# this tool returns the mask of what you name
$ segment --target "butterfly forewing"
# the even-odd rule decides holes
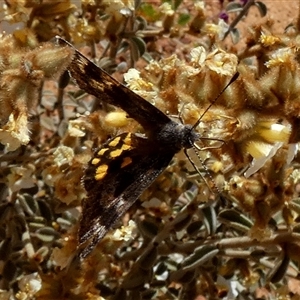
[[[100,100],[118,107],[122,108],[130,117],[134,119],[142,125],[146,131],[153,131],[171,121],[170,118],[154,106],[116,80],[80,53],[79,51],[75,50],[73,61],[68,68],[71,75],[76,81],[79,87],[89,93],[95,96]],[[59,39],[60,43],[64,44],[68,43],[62,39]]]

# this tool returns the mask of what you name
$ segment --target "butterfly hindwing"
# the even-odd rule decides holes
[[[74,56],[72,61],[68,68],[71,75],[76,81],[77,85],[82,89],[95,96],[99,99],[105,102],[121,108],[132,118],[134,119],[142,125],[146,131],[152,131],[163,126],[165,124],[171,121],[170,118],[154,106],[116,80],[107,73],[92,62],[75,49],[74,50]],[[58,37],[59,43],[71,46],[68,42]]]
[[[98,150],[96,152],[87,169],[84,180],[84,184],[87,191],[87,197],[84,201],[79,233],[79,242],[81,250],[81,257],[86,257],[89,253],[102,238],[119,217],[123,215],[142,193],[168,165],[175,153],[171,151],[163,151],[158,155],[152,143],[146,138],[129,133],[123,133],[109,141]]]

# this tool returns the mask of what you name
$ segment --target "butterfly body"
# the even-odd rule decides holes
[[[142,193],[163,171],[169,164],[175,154],[181,150],[191,148],[195,142],[199,140],[200,136],[191,125],[186,125],[173,121],[161,111],[141,97],[114,79],[107,73],[74,49],[74,57],[68,69],[70,74],[80,88],[95,96],[100,100],[121,108],[132,118],[141,124],[145,131],[145,136],[133,133],[123,133],[106,142],[102,147],[96,150],[87,168],[83,180],[87,195],[83,203],[82,214],[79,232],[79,256],[84,259],[104,236],[112,225],[123,215]],[[59,43],[71,46],[68,42],[58,37]]]

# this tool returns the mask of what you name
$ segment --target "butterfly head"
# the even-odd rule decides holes
[[[155,133],[155,139],[157,139],[159,145],[163,147],[167,146],[169,149],[173,149],[175,153],[184,148],[187,149],[192,148],[194,143],[200,139],[200,134],[194,130],[193,126],[189,125],[185,125],[172,121],[166,123],[160,131]]]

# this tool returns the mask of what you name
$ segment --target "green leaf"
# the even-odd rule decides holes
[[[300,198],[297,198],[293,200],[289,203],[289,207],[293,210],[298,214],[300,214]]]
[[[49,248],[45,246],[43,246],[37,250],[35,254],[36,257],[42,257],[44,260],[46,257],[49,253]]]
[[[66,72],[63,72],[59,79],[59,83],[58,84],[60,89],[63,89],[69,84],[70,80],[70,76],[68,72],[69,71],[64,71]]]
[[[162,275],[166,270],[167,272],[167,267],[165,263],[164,262],[160,262],[157,267],[155,273],[157,275]]]
[[[156,261],[158,252],[157,253],[157,248],[156,246],[151,248],[147,251],[144,251],[142,255],[139,257],[139,261],[140,267],[144,270],[148,270],[152,269],[155,262]]]
[[[148,287],[148,289],[144,291],[141,293],[142,299],[146,299],[144,300],[151,299],[157,299],[157,297],[156,297],[158,292],[156,291],[158,290],[153,289],[149,289]]]
[[[275,266],[271,271],[268,277],[269,277],[269,279],[272,283],[276,283],[280,281],[284,276],[289,265],[290,259],[288,255],[286,253],[283,258],[284,259],[279,260]]]
[[[138,25],[137,26],[137,30],[145,30],[147,27],[147,20],[141,16],[137,16],[136,19]]]
[[[209,207],[205,207],[202,211],[204,216],[203,222],[207,230],[208,234],[209,235],[214,234],[216,230],[217,225],[217,221],[216,214],[215,210],[213,206],[207,206]]]
[[[133,36],[130,40],[132,41],[132,45],[133,43],[137,48],[139,53],[139,57],[140,57],[145,53],[146,49],[146,45],[143,39],[142,38]]]
[[[47,221],[51,221],[53,220],[53,216],[52,211],[48,204],[43,200],[39,200],[38,202],[39,208],[41,214]]]
[[[174,0],[173,7],[174,10],[178,10],[177,9],[182,2],[184,0]]]
[[[233,43],[236,44],[238,43],[240,39],[240,35],[238,29],[234,28],[232,28],[230,32],[230,35]]]
[[[152,4],[146,3],[142,3],[140,7],[141,12],[151,21],[155,21],[159,19],[159,15],[158,11],[154,8]]]
[[[201,226],[202,228],[203,222],[198,220],[193,222],[187,227],[187,233],[191,236],[197,235],[200,230]]]
[[[131,290],[132,289],[137,289],[143,286],[147,281],[148,283],[151,277],[152,271],[153,270],[144,270],[140,268],[132,268],[130,272],[126,275],[123,281],[121,286],[122,288]],[[122,298],[124,299],[126,299],[127,298]],[[117,298],[120,299],[122,299],[121,298]]]
[[[193,217],[189,214],[184,214],[186,215],[182,215],[181,218],[176,218],[176,224],[175,222],[174,227],[175,231],[180,231],[184,229],[184,228],[188,226],[192,218]]]
[[[225,9],[228,13],[239,12],[241,11],[243,7],[242,8],[242,4],[233,2],[229,3],[225,8]]]
[[[9,282],[11,282],[17,275],[17,269],[15,264],[10,260],[9,260],[5,262],[3,267],[2,268],[2,274],[5,279]]]
[[[181,266],[185,271],[188,270],[192,270],[205,263],[209,260],[216,256],[219,252],[219,250],[216,246],[212,245],[205,245],[199,247],[195,249],[194,253],[193,253],[187,257],[182,261]]]
[[[59,237],[60,236],[59,234],[54,228],[50,227],[43,227],[45,228],[38,229],[35,234],[35,236],[39,239],[44,242],[52,242],[54,239]]]
[[[4,261],[7,260],[7,259],[11,253],[11,246],[12,248],[11,241],[12,243],[11,238],[8,238],[6,239],[2,241],[1,240],[0,247],[0,260]]]
[[[143,236],[147,237],[152,238],[158,234],[159,230],[158,226],[155,223],[148,220],[142,220],[142,221],[138,223],[138,227]]]
[[[33,222],[29,222],[28,224],[29,228],[31,231],[35,231],[44,227],[45,227],[45,223],[39,223]]]
[[[259,1],[257,2],[254,3],[254,4],[258,9],[262,17],[264,17],[267,13],[267,8],[265,4]]]
[[[191,15],[187,14],[182,14],[184,13],[180,14],[179,13],[178,24],[182,26],[183,26],[187,24],[190,20],[191,19]]]
[[[143,56],[143,58],[146,62],[150,63],[153,59],[153,57],[148,53],[150,52],[145,52]]]
[[[176,281],[181,283],[184,284],[191,282],[195,277],[195,270],[189,271],[185,271],[179,270],[177,271],[172,273],[170,277],[171,281]]]
[[[297,234],[300,234],[300,224],[298,224],[293,227],[293,232]]]
[[[31,196],[27,194],[23,194],[25,195],[19,195],[18,198],[20,204],[23,210],[26,214],[30,216],[34,216],[37,212],[39,208],[38,207],[37,201]]]
[[[250,219],[247,218],[242,214],[233,209],[225,209],[219,213],[218,218],[220,222],[225,224],[228,226],[241,231],[244,232],[248,232],[249,230],[253,225],[253,224]]]

